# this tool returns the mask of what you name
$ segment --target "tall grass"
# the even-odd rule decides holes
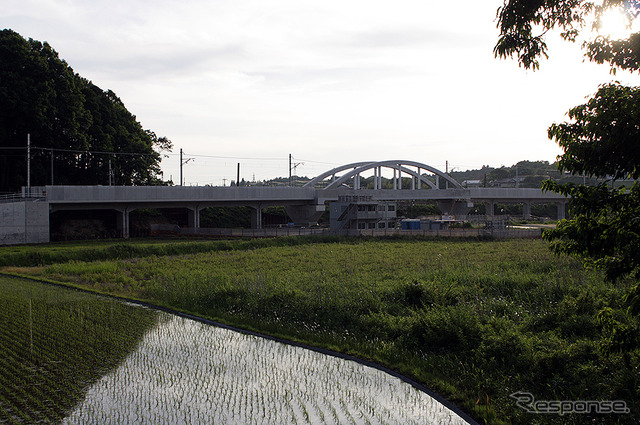
[[[237,250],[246,250],[274,246],[293,246],[302,244],[338,242],[349,239],[339,236],[297,236],[266,239],[207,240],[163,239],[137,239],[128,241],[116,240],[85,241],[79,242],[68,242],[34,245],[0,246],[0,267],[14,266],[25,267],[52,264],[71,261],[94,261],[120,259],[137,258],[152,256],[167,256],[209,252]]]
[[[140,299],[209,318],[365,357],[389,366],[420,381],[451,399],[478,419],[490,423],[617,423],[638,423],[640,377],[637,351],[607,354],[601,348],[605,338],[596,317],[599,311],[608,306],[621,321],[636,326],[636,320],[625,315],[622,300],[627,284],[607,284],[597,272],[584,270],[579,262],[550,253],[544,241],[521,240],[491,242],[457,241],[345,240],[340,243],[281,242],[279,247],[259,240],[249,249],[211,250],[190,255],[161,256],[92,263],[73,262],[20,270],[24,274],[85,287],[97,291]],[[509,395],[518,391],[530,392],[539,400],[625,400],[633,412],[628,415],[568,415],[561,417],[530,414],[517,407]]]

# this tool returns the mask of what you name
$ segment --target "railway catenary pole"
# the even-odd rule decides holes
[[[31,145],[30,134],[28,134],[27,137],[27,190],[29,195],[30,195],[31,180],[30,173],[31,175],[31,154],[30,156],[31,149]]]

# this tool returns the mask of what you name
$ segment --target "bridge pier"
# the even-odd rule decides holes
[[[565,219],[566,217],[565,210],[567,203],[567,201],[561,201],[556,204],[557,206],[557,219],[560,220]]]
[[[130,212],[129,207],[125,207],[120,209],[115,209],[118,213],[116,225],[117,225],[117,229],[124,239],[128,239],[130,236],[130,220],[129,216]]]
[[[325,210],[324,204],[312,205],[290,205],[286,206],[287,215],[291,218],[295,225],[302,226],[312,226],[316,224]]]
[[[191,207],[187,207],[187,224],[189,228],[193,228],[196,229],[200,228],[200,213],[201,209],[199,205],[198,205]]]
[[[493,201],[482,201],[485,207],[485,213],[487,217],[491,217],[492,218],[495,214],[495,202]]]
[[[463,215],[467,215],[469,211],[473,206],[473,204],[471,201],[463,199],[462,200],[456,199],[452,199],[450,200],[444,200],[438,201],[438,206],[442,213],[446,215],[452,215],[456,216]]]
[[[526,201],[528,202],[523,202],[523,217],[526,221],[527,220],[531,218],[531,202],[530,202]]]
[[[262,229],[262,207],[259,205],[255,206],[251,206],[251,228],[254,229]]]

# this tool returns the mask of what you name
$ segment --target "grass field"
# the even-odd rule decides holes
[[[585,270],[577,260],[552,255],[545,242],[538,240],[487,241],[320,239],[286,239],[269,241],[195,242],[169,243],[145,242],[82,246],[53,253],[54,247],[19,248],[11,257],[0,249],[5,271],[146,301],[235,325],[371,359],[417,379],[466,410],[480,422],[525,424],[532,423],[639,423],[639,359],[637,349],[611,353],[604,349],[607,339],[598,320],[598,313],[607,307],[616,320],[637,328],[637,320],[626,315],[622,299],[629,283],[606,283],[599,272]],[[549,415],[526,413],[510,395],[518,391],[532,393],[537,400],[623,400],[632,411],[628,414],[585,414]],[[89,262],[95,256],[106,260]]]

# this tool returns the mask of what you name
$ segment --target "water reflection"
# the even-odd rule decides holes
[[[71,290],[17,279],[0,277],[0,423],[126,424],[130,423],[175,424],[465,424],[462,419],[426,394],[388,374],[360,364],[262,338],[239,333],[134,305]]]
[[[159,424],[387,424],[462,424],[466,422],[429,396],[396,378],[378,370],[353,362],[272,341],[219,328],[164,313],[160,313],[159,325],[148,331],[139,345],[117,369],[111,371],[90,387],[84,400],[63,423],[68,424],[148,423]]]
[[[56,423],[63,419],[73,407],[84,399],[86,389],[119,364],[133,351],[140,340],[156,323],[160,317],[153,311],[80,292],[15,278],[0,277],[0,423],[30,424],[37,423]]]

